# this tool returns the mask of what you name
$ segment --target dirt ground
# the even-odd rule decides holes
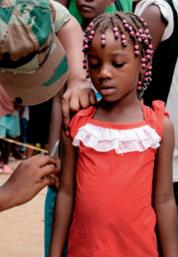
[[[44,257],[43,245],[43,241],[44,235],[43,231],[44,219],[44,204],[46,189],[38,194],[35,198],[28,203],[18,207],[0,213],[0,257]],[[7,179],[9,175],[0,175],[0,185]],[[9,164],[13,169],[17,164],[17,162],[13,161]]]

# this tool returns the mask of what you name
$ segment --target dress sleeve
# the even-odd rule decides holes
[[[89,107],[87,109],[81,110],[75,114],[71,120],[70,124],[69,125],[69,129],[71,138],[73,139],[75,136],[79,128],[86,124],[88,121],[92,116],[95,110],[93,106]]]
[[[165,117],[168,117],[169,119],[169,114],[166,110],[165,107],[165,103],[163,101],[157,100],[152,102],[152,107],[156,117],[156,129],[160,136],[162,137],[163,133],[163,122]]]
[[[58,33],[64,25],[66,23],[69,21],[71,16],[68,10],[61,4],[55,1],[51,0],[50,2],[52,6],[52,8],[55,13],[55,18],[54,27],[55,33]]]
[[[139,16],[141,16],[145,9],[151,5],[156,5],[159,7],[161,14],[163,17],[167,22],[168,23],[162,37],[161,41],[165,41],[167,39],[172,35],[174,28],[174,21],[173,12],[171,7],[166,1],[158,0],[144,0],[137,4],[137,5],[135,9],[135,14]]]

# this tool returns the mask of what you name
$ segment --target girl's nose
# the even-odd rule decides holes
[[[103,65],[100,70],[99,74],[99,78],[102,79],[111,78],[112,75],[110,69],[108,65]]]

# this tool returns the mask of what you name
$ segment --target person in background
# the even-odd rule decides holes
[[[149,105],[155,99],[159,99],[165,102],[167,111],[170,113],[170,118],[173,122],[175,133],[175,146],[173,162],[173,182],[176,201],[178,206],[178,120],[177,116],[178,104],[178,49],[178,2],[175,0],[141,0],[136,6],[135,13],[145,19],[147,23],[150,30],[153,41],[154,52],[153,65],[153,74],[152,81],[148,90],[144,96],[144,102]]]
[[[0,188],[0,211],[1,211],[21,205],[29,201],[34,197],[46,186],[51,185],[56,183],[54,177],[49,176],[52,174],[56,174],[57,170],[56,163],[53,159],[48,156],[42,155],[36,155],[24,161],[20,164],[18,166],[13,173],[9,178]]]
[[[34,145],[38,145],[42,148],[48,150],[49,150],[49,134],[50,122],[52,103],[53,99],[49,99],[49,100],[37,105],[29,106],[29,120],[27,128],[27,139],[28,143]],[[27,157],[29,157],[33,155],[35,150],[29,149],[27,151]]]
[[[11,173],[13,172],[9,165],[9,161],[10,153],[13,152],[15,156],[13,157],[16,157],[15,153],[17,153],[17,151],[15,151],[15,146],[5,141],[6,137],[15,139],[20,136],[20,123],[18,109],[17,111],[14,104],[3,88],[1,84],[0,86],[0,139],[0,170],[1,168],[0,173]]]
[[[20,138],[20,142],[25,143],[26,145],[27,141],[27,131],[29,119],[29,107],[27,106],[22,106],[20,110],[19,109],[20,123],[20,127],[21,131]],[[27,148],[23,146],[19,146],[19,152],[21,153],[22,157],[22,159],[26,159],[27,155]]]
[[[108,13],[114,12],[118,11],[116,10],[125,11],[132,11],[132,0],[117,0],[111,5],[107,6],[105,12],[110,12]],[[76,0],[59,0],[57,1],[63,4],[63,5],[67,7],[72,15],[78,20],[81,25],[83,25],[83,18],[79,11],[77,7]],[[92,1],[84,0],[83,3],[85,4],[94,2],[96,1]]]
[[[117,1],[117,7],[115,1],[107,0],[94,0],[90,1],[86,0],[79,0],[81,1],[73,0],[65,1],[57,0],[68,8],[70,12],[80,23],[83,29],[84,29],[87,24],[91,21],[91,19],[104,12],[116,12],[119,7],[123,11],[131,11],[132,4],[130,0],[126,1],[125,0]],[[44,214],[45,218],[44,241],[44,247],[45,257],[48,257],[51,236],[53,217],[54,206],[56,197],[56,187],[49,187],[47,193],[45,201],[45,209]],[[60,131],[59,126],[60,122],[59,121],[61,118],[59,114],[60,105],[59,100],[59,96],[56,96],[53,101],[51,120],[51,124],[49,140],[49,149],[55,144],[56,140],[60,137],[59,132]],[[82,11],[82,4],[91,5],[94,7],[90,9],[88,14]],[[55,156],[56,160],[60,165],[59,153],[57,152]],[[67,252],[65,247],[63,254],[63,256],[67,256]],[[87,14],[89,16],[87,19]],[[69,122],[69,119],[66,121]]]
[[[156,224],[158,228],[158,235],[164,257],[174,256],[178,254],[176,219],[176,207],[172,185],[172,163],[174,144],[174,133],[173,126],[166,111],[164,102],[157,100],[153,101],[151,107],[144,105],[141,98],[148,87],[151,79],[152,67],[152,44],[150,32],[145,21],[132,13],[128,14],[119,11],[115,14],[103,14],[94,19],[87,28],[84,38],[85,66],[94,86],[98,90],[102,97],[101,101],[90,107],[77,113],[72,119],[70,125],[70,137],[66,137],[65,132],[62,133],[62,162],[60,186],[57,195],[50,252],[49,257],[61,257],[63,246],[67,235],[69,235],[68,246],[68,257],[93,257],[104,256],[111,257],[115,256],[126,257],[158,257],[157,237],[155,230]]]

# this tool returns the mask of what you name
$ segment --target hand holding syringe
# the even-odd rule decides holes
[[[59,148],[59,146],[60,140],[57,140],[49,152],[49,156],[53,158],[55,157],[55,155],[57,152]],[[55,187],[58,188],[59,186],[59,177],[56,175],[51,175],[56,181]]]

